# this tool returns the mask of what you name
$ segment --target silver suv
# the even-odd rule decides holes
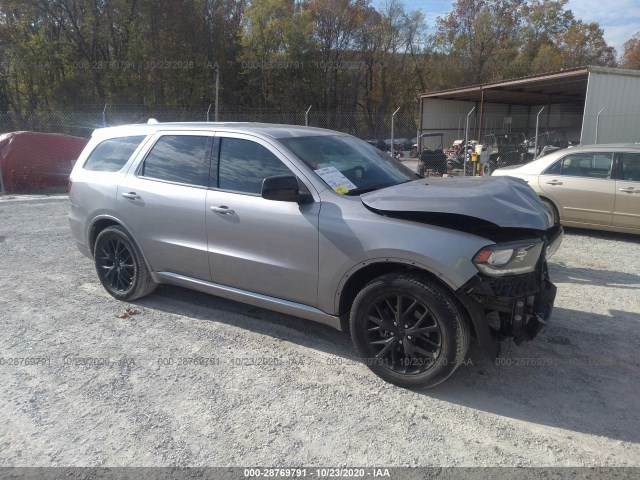
[[[500,340],[513,337],[517,343],[535,337],[550,316],[556,289],[549,280],[546,259],[559,245],[563,231],[553,223],[538,197],[524,181],[511,178],[424,178],[360,139],[333,131],[295,126],[242,123],[157,123],[97,129],[75,166],[70,179],[70,225],[79,249],[94,261],[100,283],[114,297],[128,302],[150,294],[159,283],[179,285],[348,330],[364,363],[383,379],[404,387],[419,388],[441,383],[464,361],[471,336],[491,355],[497,355]]]

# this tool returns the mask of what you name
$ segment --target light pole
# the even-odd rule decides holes
[[[598,133],[599,121],[600,115],[605,108],[607,107],[605,106],[598,112],[597,116],[595,132],[595,139],[594,144],[597,144],[598,142]]]
[[[538,157],[538,143],[539,123],[539,117],[545,107],[542,107],[538,113],[536,119],[535,141],[534,148],[534,159]],[[548,138],[549,134],[547,134]]]
[[[391,128],[391,154],[392,158],[396,158],[394,156],[394,122],[395,116],[400,109],[402,107],[398,107],[393,113],[392,115]]]
[[[312,106],[311,104],[305,113],[305,126],[308,126],[308,116],[310,109],[311,111]]]
[[[474,106],[469,112],[466,118],[465,137],[464,153],[463,172],[463,176],[466,176],[467,157],[469,156],[468,149],[468,139],[469,119],[470,115],[474,112],[476,107]]]

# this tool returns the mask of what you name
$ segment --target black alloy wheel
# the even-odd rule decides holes
[[[113,236],[102,243],[100,251],[96,253],[96,266],[98,270],[100,278],[113,290],[125,294],[132,287],[136,272],[136,268],[133,262],[132,255],[127,246],[120,238]]]
[[[362,360],[372,371],[385,380],[405,388],[424,388],[433,386],[447,379],[464,360],[469,344],[470,330],[468,314],[449,290],[421,272],[410,272],[386,274],[374,279],[364,286],[354,300],[350,314],[350,330],[353,342]]]
[[[423,373],[434,365],[442,350],[442,335],[440,327],[429,308],[419,299],[404,293],[382,293],[371,302],[365,314],[366,318],[366,342],[371,356],[392,371],[406,375]]]
[[[153,292],[157,285],[152,280],[140,249],[124,228],[118,225],[114,225],[104,229],[97,236],[94,248],[94,261],[99,280],[110,295],[119,300],[133,300],[147,295]]]

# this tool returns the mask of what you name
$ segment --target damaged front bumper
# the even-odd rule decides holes
[[[479,344],[490,356],[495,357],[499,352],[499,342],[511,337],[516,344],[533,339],[542,331],[551,316],[556,295],[556,288],[549,278],[547,260],[559,247],[563,236],[562,228],[558,226],[549,232],[545,240],[545,247],[535,271],[524,274],[495,277],[479,274],[475,276],[458,290],[458,298],[467,309],[471,317]]]

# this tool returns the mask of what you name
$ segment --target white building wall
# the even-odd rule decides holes
[[[475,106],[475,102],[467,102],[438,99],[423,98],[422,125],[423,133],[430,132],[442,132],[444,146],[449,146],[457,139],[464,139],[466,119],[468,112]],[[469,118],[469,139],[476,138],[471,132],[474,132],[476,111]],[[433,145],[427,144],[431,149]]]
[[[590,71],[589,76],[582,128],[582,144],[592,144],[596,142],[596,123],[597,125],[597,143],[631,143],[640,142],[640,76],[637,72],[613,71],[604,72]],[[597,114],[604,107],[604,108],[597,123]]]
[[[554,132],[558,137],[562,137],[579,143],[582,124],[582,113],[583,105],[579,104],[529,105],[513,105],[493,103],[484,103],[482,130],[482,137],[490,133],[522,132],[529,138],[535,136],[536,116],[542,107],[545,108],[540,116],[539,133]],[[444,132],[444,145],[449,145],[456,139],[463,139],[465,135],[465,126],[467,113],[477,104],[473,102],[424,98],[423,103],[423,131]],[[476,109],[469,118],[469,139],[477,139],[479,124],[479,103]]]

